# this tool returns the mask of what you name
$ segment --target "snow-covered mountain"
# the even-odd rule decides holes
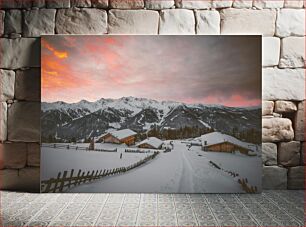
[[[170,129],[177,129],[186,127],[211,128],[224,132],[230,132],[235,128],[242,130],[254,128],[260,128],[261,122],[261,108],[237,108],[214,105],[192,104],[187,104],[170,101],[158,101],[144,98],[126,97],[118,99],[101,99],[95,102],[91,102],[84,100],[77,103],[53,102],[55,103],[42,103],[41,111],[42,127],[42,134],[43,138],[54,137],[64,139],[69,139],[73,138],[80,139],[98,136],[111,129],[116,129],[129,128],[138,132],[144,132],[149,131],[151,127],[156,126],[159,130]]]

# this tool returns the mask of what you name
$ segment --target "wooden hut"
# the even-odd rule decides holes
[[[253,144],[247,143],[239,140],[236,138],[229,135],[223,134],[219,132],[213,132],[201,136],[202,144],[202,150],[206,151],[217,152],[233,153],[238,151],[243,154],[249,155],[249,154],[253,153],[252,147],[257,147]]]
[[[136,146],[140,148],[155,149],[160,149],[162,147],[163,141],[155,137],[150,137],[137,144]]]
[[[113,131],[105,134],[99,138],[99,142],[111,143],[120,144],[124,143],[128,145],[132,145],[135,144],[135,137],[137,134],[137,133],[129,129],[122,129],[124,130]]]

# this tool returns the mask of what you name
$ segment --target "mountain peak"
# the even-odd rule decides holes
[[[75,138],[82,139],[90,137],[98,136],[111,129],[121,129],[128,128],[138,132],[148,132],[153,126],[157,127],[161,130],[174,129],[181,129],[187,127],[192,127],[196,130],[208,128],[214,128],[220,131],[230,132],[234,126],[243,130],[250,128],[256,128],[261,123],[261,111],[218,106],[211,106],[200,104],[187,104],[170,101],[158,101],[145,98],[130,97],[122,97],[118,99],[102,99],[92,102],[86,100],[82,100],[76,103],[67,103],[60,101],[52,103],[42,103],[42,130],[46,139],[49,135],[64,139]]]

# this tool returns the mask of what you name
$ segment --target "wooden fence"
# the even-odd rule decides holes
[[[239,179],[238,182],[241,186],[244,191],[248,193],[257,193],[258,191],[257,192],[257,188],[256,186],[252,186],[248,184],[248,182],[247,178],[243,179]]]
[[[96,149],[90,150],[89,147],[84,147],[76,146],[68,144],[69,145],[61,144],[42,144],[41,147],[45,147],[59,149],[78,150],[89,151],[106,152],[117,152],[117,148],[113,149]]]
[[[77,175],[74,176],[74,168],[68,174],[68,171],[64,171],[63,174],[60,172],[58,173],[57,178],[51,178],[48,180],[41,181],[41,192],[47,193],[48,192],[62,192],[67,189],[77,186],[84,183],[88,183],[101,178],[117,174],[125,173],[125,172],[140,166],[150,160],[155,158],[160,152],[154,152],[154,153],[139,161],[129,166],[110,169],[88,171],[87,173],[81,170],[78,171]]]
[[[248,182],[247,178],[242,178],[238,179],[238,182],[241,186],[244,191],[248,193],[257,193],[257,187],[255,186],[251,186]],[[222,168],[215,163],[211,161],[209,161],[210,164],[217,169],[218,169],[224,172],[234,178],[239,176],[239,174],[232,171],[226,170]]]

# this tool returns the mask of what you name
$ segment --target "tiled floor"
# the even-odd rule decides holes
[[[34,194],[7,192],[1,192],[1,205],[3,221],[4,226],[95,226],[157,226],[236,226],[304,226],[304,191],[266,191],[261,194],[253,195],[225,194],[221,195],[215,194]]]

